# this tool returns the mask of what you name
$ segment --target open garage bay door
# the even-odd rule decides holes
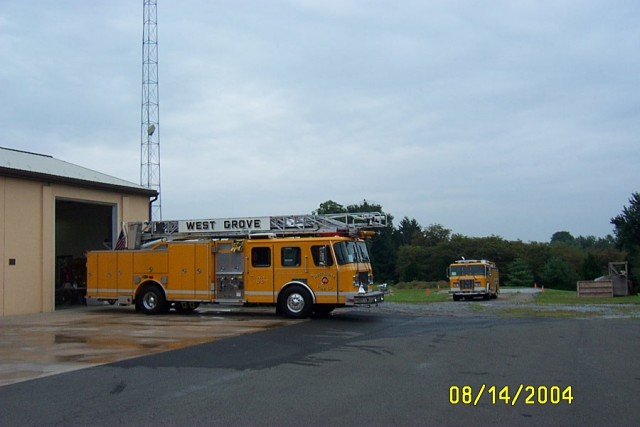
[[[116,235],[116,205],[102,204],[57,199],[55,207],[55,297],[56,306],[84,303],[84,296],[86,292],[86,258],[85,253],[90,250],[111,249],[115,243]]]

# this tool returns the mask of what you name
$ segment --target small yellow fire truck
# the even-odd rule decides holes
[[[454,301],[458,301],[463,298],[481,297],[486,300],[490,298],[497,298],[499,291],[499,271],[494,262],[483,260],[467,260],[464,259],[453,262],[449,267],[446,273],[450,283],[450,293]]]
[[[274,305],[277,312],[291,318],[305,318],[312,314],[327,314],[337,307],[378,304],[384,300],[384,290],[374,290],[371,262],[364,238],[372,236],[376,228],[387,226],[386,215],[378,213],[350,213],[330,215],[305,215],[178,221],[157,221],[127,224],[127,250],[92,251],[87,254],[87,297],[122,305],[135,304],[136,310],[149,314],[165,313],[172,308],[180,312],[194,311],[201,303],[240,305]]]

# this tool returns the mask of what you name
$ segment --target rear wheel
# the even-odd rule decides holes
[[[308,291],[301,286],[291,286],[284,291],[280,297],[278,306],[279,312],[290,318],[299,319],[308,317],[311,313],[313,306],[311,296]]]
[[[167,311],[168,306],[163,292],[157,285],[148,285],[143,288],[136,298],[136,308],[146,314],[159,314]]]

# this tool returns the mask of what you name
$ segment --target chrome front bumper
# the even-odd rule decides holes
[[[380,291],[374,291],[376,292],[358,293],[349,293],[345,295],[345,306],[352,306],[365,305],[369,306],[373,304],[377,304],[384,301],[384,292]]]

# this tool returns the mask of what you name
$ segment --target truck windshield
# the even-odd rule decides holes
[[[337,261],[339,265],[362,262],[370,262],[368,251],[365,242],[349,242],[340,242],[334,244],[334,249]]]
[[[485,265],[452,265],[451,268],[451,276],[456,276],[477,275],[485,275]]]
[[[361,261],[366,262],[370,262],[370,260],[367,247],[365,243],[366,242],[357,242],[357,247],[359,251],[361,259]]]

